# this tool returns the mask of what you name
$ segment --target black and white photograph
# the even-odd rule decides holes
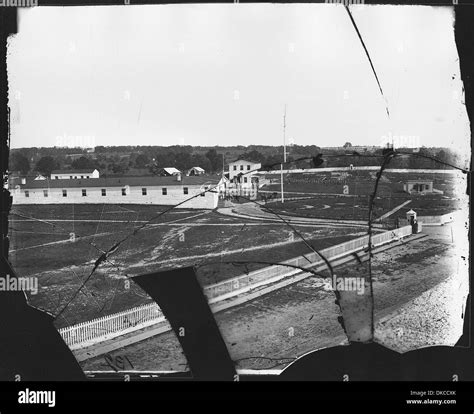
[[[5,37],[5,99],[8,122],[2,206],[4,270],[0,277],[1,381],[88,381],[92,382],[211,381],[460,381],[474,378],[474,367],[437,372],[437,364],[449,363],[449,353],[467,353],[471,347],[469,295],[471,126],[467,104],[474,92],[467,87],[457,31],[463,11],[453,5],[412,5],[366,4],[362,1],[314,3],[135,4],[126,0],[123,4],[67,7],[26,4],[16,8],[16,30]],[[456,396],[446,386],[441,396],[414,389],[402,404],[454,405]],[[54,397],[24,391],[17,403],[55,406]],[[429,373],[415,367],[432,348],[448,356],[431,360]],[[4,1],[2,10],[15,8]]]

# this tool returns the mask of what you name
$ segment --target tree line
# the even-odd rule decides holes
[[[123,154],[115,152],[95,152],[93,156],[85,152],[81,157],[72,159],[68,154],[61,152],[41,156],[32,166],[27,152],[20,150],[11,151],[9,163],[11,171],[19,171],[24,175],[31,173],[37,173],[48,175],[55,169],[97,169],[103,174],[111,174],[144,173],[157,174],[160,168],[174,167],[181,171],[185,171],[193,167],[201,167],[208,173],[221,173],[224,164],[240,159],[261,163],[264,169],[279,169],[283,159],[283,147],[266,147],[260,151],[253,146],[237,151],[231,156],[227,153],[217,151],[215,147],[204,152],[184,150],[177,146],[150,152],[134,151]],[[315,167],[312,157],[322,154],[321,158],[322,162],[318,162],[317,167],[342,167],[351,165],[360,166],[380,165],[382,158],[382,149],[369,153],[360,154],[349,151],[321,151],[317,146],[293,146],[288,148],[286,168],[306,169]],[[390,168],[409,168],[442,169],[447,167],[431,160],[414,155],[415,156],[396,157],[390,161]],[[452,149],[426,148],[422,147],[415,153],[409,148],[406,152],[434,157],[444,162],[454,165],[462,164],[462,154],[455,153]]]
[[[133,170],[145,170],[151,173],[155,173],[161,168],[174,167],[182,171],[189,170],[190,168],[199,166],[207,172],[213,172],[222,171],[223,165],[223,155],[218,153],[215,149],[210,149],[205,153],[191,153],[183,151],[177,152],[172,151],[152,153],[153,154],[134,152],[127,155],[122,155],[114,154],[110,155],[102,153],[96,154],[93,157],[86,154],[74,159],[67,155],[59,156],[46,155],[40,158],[32,166],[27,156],[20,151],[16,151],[11,154],[9,159],[10,171],[18,171],[25,175],[31,172],[35,172],[45,175],[50,175],[53,170],[62,169],[78,170],[89,169],[97,169],[103,173],[124,174]]]

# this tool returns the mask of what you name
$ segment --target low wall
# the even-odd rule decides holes
[[[421,223],[426,226],[430,226],[443,225],[447,223],[453,222],[455,217],[455,212],[451,213],[449,213],[444,215],[436,216],[417,216],[417,221]],[[399,218],[399,224],[402,225],[406,225],[408,224],[408,220],[403,218]]]
[[[347,166],[348,167],[333,167],[319,168],[297,169],[289,169],[283,170],[283,173],[308,173],[327,172],[350,171],[380,171],[380,166],[355,166],[351,167]],[[459,174],[459,171],[454,169],[440,170],[442,169],[385,169],[384,172],[391,173],[419,173],[434,174],[432,173],[441,174]],[[256,174],[276,174],[281,174],[281,170],[273,170],[269,171],[260,171]]]
[[[420,216],[418,217],[418,221],[419,221],[426,225],[433,224],[437,224],[442,225],[446,223],[453,222],[454,220],[454,215],[453,213],[449,213],[444,215],[438,216]]]

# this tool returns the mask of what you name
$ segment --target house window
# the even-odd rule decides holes
[[[87,190],[86,189],[82,189],[82,195],[83,197],[87,196]]]
[[[235,171],[237,170],[237,166],[235,164],[233,167],[234,172]]]
[[[147,188],[142,188],[142,195],[145,196],[147,195]]]
[[[122,188],[122,196],[126,196],[126,189],[124,188]]]
[[[106,189],[101,189],[101,194],[102,196],[106,196]]]
[[[29,191],[27,190],[25,190],[25,197],[29,197]]]
[[[43,190],[44,197],[48,197],[48,190]]]
[[[162,188],[162,195],[167,195],[167,188]]]
[[[188,187],[183,187],[183,192],[184,194],[188,194]]]
[[[73,176],[70,176],[70,179],[73,179]]]
[[[244,167],[243,165],[240,165],[240,170],[243,171]]]
[[[91,177],[87,176],[85,177],[88,179]]]
[[[247,177],[244,177],[244,183],[247,183],[248,181]]]
[[[247,165],[247,170],[250,170],[251,166],[252,165]]]
[[[64,190],[62,190],[62,195],[63,197],[67,197],[67,190],[62,189]]]
[[[77,179],[77,176],[74,176],[75,179]]]
[[[81,179],[85,178],[83,177],[85,176],[81,175]]]
[[[58,179],[58,176],[55,176],[55,179]]]

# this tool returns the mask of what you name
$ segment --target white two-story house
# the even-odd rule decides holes
[[[225,186],[225,192],[230,194],[247,196],[251,198],[255,198],[258,192],[259,180],[258,171],[261,167],[261,164],[246,160],[240,159],[239,160],[229,163],[229,181]]]
[[[242,187],[251,187],[251,183],[258,183],[258,177],[257,172],[261,167],[261,163],[257,163],[245,160],[239,159],[239,160],[229,163],[229,180],[236,184],[238,183],[242,185]]]

